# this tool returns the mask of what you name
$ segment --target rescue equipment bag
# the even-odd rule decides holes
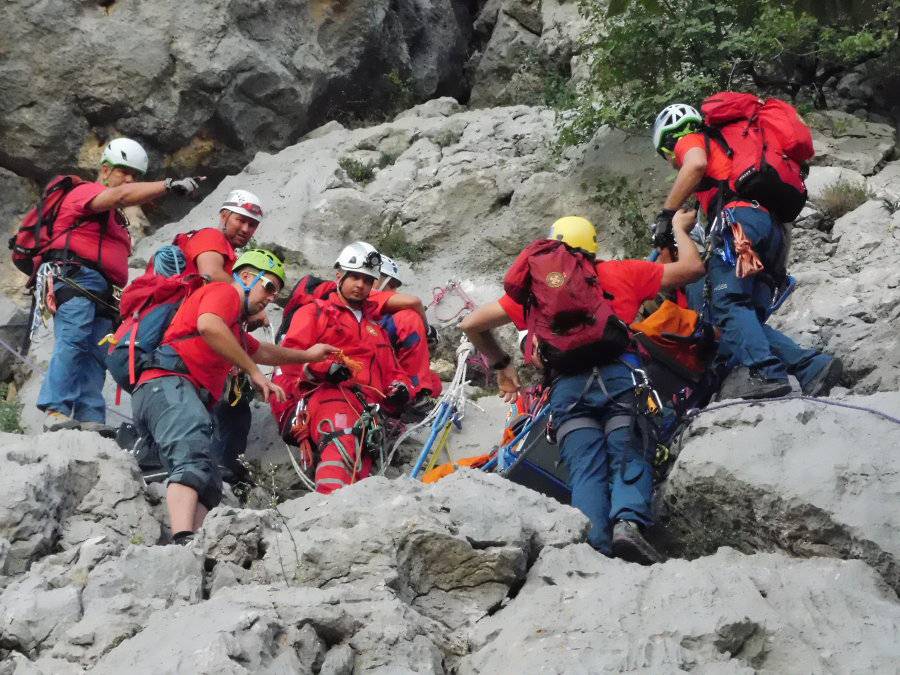
[[[109,340],[110,346],[106,358],[106,367],[119,387],[128,392],[132,392],[142,372],[150,367],[161,367],[178,370],[176,364],[157,362],[157,349],[176,312],[186,297],[202,286],[205,281],[204,277],[196,274],[182,274],[169,277],[149,272],[134,280],[124,291],[120,303],[121,324]]]
[[[336,290],[336,282],[322,279],[312,275],[306,275],[299,280],[292,291],[289,299],[284,308],[282,321],[275,336],[275,342],[279,343],[288,330],[293,316],[299,308],[315,300],[325,299],[331,293]]]
[[[766,209],[780,222],[789,222],[795,219],[807,201],[807,192],[804,180],[807,171],[806,164],[814,155],[811,132],[792,105],[777,98],[762,99],[752,94],[733,92],[720,92],[707,98],[701,106],[707,143],[714,142],[719,144],[731,160],[731,170],[727,183],[719,185],[719,205],[735,197],[757,202]]]
[[[613,361],[625,351],[630,341],[628,328],[613,312],[611,297],[602,290],[593,257],[560,241],[537,240],[524,249],[511,266],[504,279],[504,289],[512,299],[523,306],[528,335],[525,347],[526,360],[537,365],[543,364],[560,373],[576,373]]]
[[[41,194],[37,203],[25,216],[15,234],[10,238],[8,243],[13,263],[20,271],[30,276],[36,271],[42,262],[42,257],[57,239],[82,223],[79,223],[63,232],[54,233],[54,224],[64,197],[73,189],[86,181],[76,175],[58,175],[49,182]],[[81,222],[88,222],[89,218]]]

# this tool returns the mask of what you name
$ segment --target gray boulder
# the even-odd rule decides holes
[[[354,118],[371,119],[437,92],[463,94],[462,72],[471,24],[465,4],[451,0],[410,0],[338,5],[308,3],[298,0],[277,3],[239,2],[74,3],[57,0],[38,6],[20,1],[4,3],[0,17],[8,28],[0,77],[6,84],[0,111],[0,164],[22,175],[41,176],[67,167],[94,170],[105,140],[118,133],[137,137],[151,149],[154,173],[164,166],[179,172],[232,172],[241,168],[258,150],[273,151],[285,147],[309,129],[339,114]]]
[[[550,88],[575,87],[577,78],[573,78],[573,64],[582,48],[580,41],[588,25],[579,12],[578,3],[566,0],[495,0],[484,3],[475,22],[476,40],[483,45],[473,54],[467,66],[472,73],[471,105],[479,107],[515,104],[542,104]]]
[[[149,502],[135,461],[112,442],[87,432],[68,431],[29,437],[3,433],[0,454],[4,467],[0,480],[0,537],[9,543],[0,573],[10,575],[22,573],[36,560],[59,548],[68,549],[90,539],[102,536],[123,544],[133,540],[154,544],[161,535],[160,522],[154,513],[155,506]]]
[[[800,401],[747,405],[701,414],[693,423],[679,458],[660,495],[670,514],[670,524],[686,543],[688,554],[711,552],[724,543],[746,550],[781,550],[800,557],[822,556],[863,559],[896,590],[900,590],[900,521],[897,516],[896,497],[900,490],[900,456],[895,450],[900,442],[900,425],[870,413],[813,402]],[[837,405],[861,406],[894,415],[900,407],[900,394],[895,393],[838,399]]]
[[[29,318],[27,311],[11,300],[4,296],[0,295],[0,381],[4,381],[9,379],[15,367],[21,368],[25,360],[21,355],[21,346],[28,329]]]
[[[782,309],[770,319],[770,323],[807,345],[813,346],[841,357],[845,364],[844,384],[856,392],[895,391],[900,387],[900,353],[896,328],[900,312],[900,273],[897,268],[897,245],[900,229],[900,213],[892,213],[881,200],[871,200],[837,220],[828,236],[820,231],[794,230],[803,233],[798,251],[804,258],[795,257],[792,270],[798,281],[798,288]]]
[[[462,674],[501,672],[588,673],[659,672],[746,673],[757,672],[881,672],[892,669],[900,653],[895,637],[900,621],[900,609],[895,596],[864,563],[820,559],[798,561],[779,554],[746,556],[724,547],[714,555],[691,562],[676,560],[646,568],[596,555],[586,544],[562,549],[545,549],[518,595],[501,611],[479,623],[472,636],[472,653],[461,660],[456,671]]]
[[[849,168],[866,176],[873,174],[894,149],[896,131],[892,125],[869,122],[847,113],[836,110],[830,110],[810,114],[806,119],[812,128],[816,155],[811,162],[817,166]]]
[[[173,605],[197,603],[202,598],[203,558],[185,547],[129,546],[122,552],[122,545],[99,536],[71,550],[46,558],[35,565],[28,574],[9,585],[0,597],[0,644],[34,658],[40,656],[66,660],[86,667],[125,639],[141,631],[150,614],[160,610],[169,611]]]
[[[809,200],[814,203],[820,201],[828,189],[843,184],[866,188],[866,178],[858,171],[854,169],[836,166],[812,166],[806,181]]]

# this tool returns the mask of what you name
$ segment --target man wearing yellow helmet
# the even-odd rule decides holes
[[[602,553],[644,563],[660,561],[660,556],[643,537],[641,529],[651,524],[652,470],[640,449],[631,418],[622,425],[620,410],[633,397],[634,383],[628,361],[633,357],[627,351],[621,360],[600,364],[586,363],[583,372],[558,375],[554,380],[549,403],[562,459],[569,471],[573,505],[591,520],[588,542]],[[688,235],[694,221],[694,212],[679,211],[673,220],[679,261],[666,264],[637,260],[598,261],[596,267],[600,287],[596,291],[609,296],[614,314],[628,325],[633,321],[642,303],[656,296],[661,289],[680,287],[701,277],[705,270],[696,248]],[[512,358],[504,352],[491,332],[493,328],[512,322],[521,330],[525,328],[525,308],[505,295],[499,300],[479,307],[463,320],[461,327],[476,348],[488,358],[496,371],[501,394],[509,402],[514,401],[521,386]],[[598,248],[595,228],[586,218],[570,216],[555,221],[547,238],[561,241],[571,248],[595,257]]]
[[[154,445],[167,473],[167,501],[174,543],[187,543],[209,510],[221,500],[221,478],[210,448],[214,426],[208,409],[222,397],[228,372],[234,367],[244,370],[265,401],[271,396],[283,401],[285,392],[263,376],[256,364],[281,365],[320,361],[336,350],[327,345],[317,344],[305,350],[288,349],[256,340],[243,329],[247,318],[260,311],[273,300],[286,281],[282,262],[269,251],[253,248],[235,261],[232,283],[216,282],[205,285],[187,298],[175,314],[154,357],[154,367],[142,372],[132,399],[135,420],[140,436]]]

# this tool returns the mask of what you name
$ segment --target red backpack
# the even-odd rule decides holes
[[[337,287],[336,282],[322,279],[312,275],[306,275],[299,280],[292,291],[289,299],[285,306],[281,323],[275,337],[275,342],[279,343],[288,330],[293,316],[298,309],[315,300],[322,300],[335,291]]]
[[[182,302],[193,292],[204,284],[204,278],[196,274],[184,274],[168,277],[148,271],[130,283],[123,293],[120,302],[120,313],[122,321],[109,341],[110,345],[105,364],[120,389],[132,392],[143,370],[154,366],[155,353],[162,341],[165,333]]]
[[[30,277],[41,264],[43,255],[54,241],[64,233],[59,233],[54,236],[53,227],[63,200],[70,191],[86,181],[76,175],[60,175],[53,178],[44,189],[36,205],[27,213],[14,236],[8,240],[13,264],[21,271]]]
[[[720,92],[707,98],[701,106],[707,140],[719,143],[733,163],[727,185],[719,187],[719,204],[735,196],[755,201],[764,207],[780,222],[793,222],[807,201],[807,192],[804,180],[807,162],[814,154],[812,135],[794,107],[782,100],[771,98],[764,100],[752,94],[732,92]]]
[[[611,297],[602,290],[593,258],[558,241],[537,240],[524,249],[511,266],[504,279],[504,291],[515,301],[523,306],[528,336],[525,348],[526,360],[537,365],[537,357],[553,370],[562,373],[575,373],[612,361],[623,353],[631,341],[626,325],[613,312]]]

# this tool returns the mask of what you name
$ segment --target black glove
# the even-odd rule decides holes
[[[672,220],[676,212],[674,209],[663,209],[657,216],[655,221],[651,226],[653,245],[658,248],[669,248],[675,245]]]
[[[426,338],[428,345],[433,347],[437,344],[439,337],[438,333],[436,329],[433,325],[427,324],[425,327],[426,331]]]
[[[332,363],[325,376],[326,381],[333,384],[337,384],[349,380],[352,376],[352,372],[346,365],[339,363]]]
[[[203,178],[185,177],[187,178],[177,179],[167,178],[165,181],[165,187],[167,192],[172,192],[180,196],[184,196],[194,198],[199,196],[199,186]]]
[[[409,401],[410,397],[409,391],[403,383],[399,382],[393,382],[386,395],[386,403],[396,407],[402,407]]]

